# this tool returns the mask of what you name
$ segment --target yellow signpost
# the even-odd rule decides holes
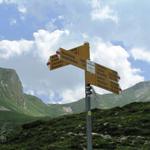
[[[90,96],[92,93],[90,84],[100,87],[104,89],[112,92],[116,94],[119,94],[121,90],[118,82],[120,78],[117,72],[111,69],[91,61],[90,59],[89,44],[90,43],[84,43],[84,44],[78,47],[68,50],[66,50],[62,48],[61,47],[57,53],[57,54],[50,56],[49,62],[46,64],[48,65],[50,70],[53,70],[70,64],[82,69],[85,71],[85,82],[86,84],[85,89],[86,87],[85,92],[86,97],[85,100],[86,107],[87,121],[87,150],[92,150],[92,130],[91,111]]]
[[[86,83],[92,84],[99,87],[104,88],[106,90],[110,91],[114,93],[119,94],[120,90],[119,84],[118,83],[119,77],[117,72],[104,66],[98,64],[91,61],[87,59],[87,60],[80,58],[81,57],[74,54],[69,51],[63,50],[65,49],[60,48],[60,60],[63,62],[67,62],[65,63],[71,64],[82,69],[86,71],[85,76],[86,74],[85,79]]]
[[[60,51],[59,50],[60,54],[60,60],[61,60],[69,64],[71,64],[82,69],[85,69],[86,68],[86,64],[85,59],[83,59],[80,57],[76,55],[71,52],[61,48],[59,49]]]
[[[120,93],[120,88],[118,83],[108,79],[107,77],[101,76],[98,74],[93,74],[87,71],[86,72],[86,77],[85,75],[86,81],[86,83],[89,84],[96,85],[94,86],[100,87],[104,89],[112,92],[118,94]]]
[[[68,63],[64,62],[61,60],[59,58],[57,54],[50,56],[49,61],[49,65],[48,66],[50,70],[53,70],[59,68],[63,66],[68,65]]]
[[[84,60],[88,59],[90,58],[89,47],[89,43],[84,43],[84,44],[75,48],[73,48],[66,51],[70,53],[70,54],[74,54],[74,55],[83,59]],[[50,70],[52,70],[65,66],[71,64],[69,63],[68,63],[65,61],[60,60],[58,55],[56,54],[51,56],[50,55],[48,66]]]
[[[102,77],[107,78],[114,81],[118,82],[118,81],[120,78],[117,72],[111,69],[96,63],[95,62],[96,66],[95,64],[96,72],[96,74],[100,76],[104,76]]]

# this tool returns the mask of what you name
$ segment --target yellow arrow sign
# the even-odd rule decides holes
[[[101,76],[100,76],[97,74],[93,74],[87,71],[86,70],[85,77],[86,83],[89,84],[96,85],[94,86],[100,87],[106,90],[110,91],[114,93],[119,94],[121,90],[118,83],[108,79],[108,78]]]
[[[117,72],[111,69],[96,63],[95,62],[96,74],[98,74],[100,76],[107,78],[111,80],[113,80],[117,82],[120,78],[121,77],[119,77]]]
[[[120,89],[118,82],[117,84],[119,77],[117,72],[113,70],[98,64],[93,62],[89,60],[85,60],[74,54],[61,48],[60,51],[60,58],[62,61],[80,68],[86,71],[86,82],[102,88],[115,93],[119,95]]]
[[[57,54],[50,56],[49,61],[49,65],[48,66],[50,70],[53,70],[59,68],[63,66],[68,65],[68,63],[64,62],[61,60],[59,58]]]
[[[118,81],[120,77],[119,77],[117,72],[111,69],[101,65],[93,62],[87,59],[88,60],[83,59],[78,56],[74,54],[69,51],[63,50],[65,49],[60,48],[60,60],[69,64],[71,64],[75,66],[85,70],[86,71],[96,74],[99,76],[102,76],[104,78],[108,78],[106,79],[112,80],[117,82]]]
[[[86,66],[86,64],[85,59],[83,59],[69,51],[67,51],[64,49],[60,48],[60,60],[61,60],[69,64],[71,64],[75,66],[85,70]]]
[[[67,50],[71,53],[76,55],[77,56],[82,58],[83,59],[88,59],[90,58],[89,47],[89,43],[84,43],[84,44],[75,48],[74,48]],[[70,64],[59,59],[61,58],[57,57],[59,56],[55,54],[55,55],[50,56],[48,64],[49,69],[52,70],[68,65]]]

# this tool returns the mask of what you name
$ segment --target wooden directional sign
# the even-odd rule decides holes
[[[75,48],[67,50],[71,53],[74,54],[79,57],[83,59],[85,59],[85,60],[90,58],[89,47],[89,43],[84,43],[84,44]],[[49,62],[48,66],[50,70],[52,70],[65,66],[70,64],[61,60],[60,59],[57,54],[50,56],[49,61]]]
[[[101,76],[110,80],[112,80],[118,82],[118,80],[121,78],[119,77],[117,72],[113,70],[103,66],[96,63],[95,62],[96,74],[99,76]]]
[[[68,63],[64,62],[61,60],[59,58],[57,54],[50,56],[49,60],[50,64],[48,66],[50,70],[56,69],[66,65],[68,65]]]
[[[87,60],[87,69],[85,73],[86,83],[92,84],[96,86],[100,87],[106,90],[113,92],[117,94],[119,94],[120,90],[120,88],[118,82],[119,77],[117,72],[113,70],[98,64],[91,61]],[[88,70],[88,65],[91,68],[89,69]]]
[[[50,70],[56,69],[61,67],[64,66],[71,64],[84,70],[85,70],[85,75],[86,83],[92,84],[117,94],[119,94],[120,90],[119,83],[118,85],[118,80],[120,79],[117,72],[111,69],[96,63],[89,60],[90,56],[89,51],[89,45],[90,44],[86,43],[84,45],[68,50],[66,50],[62,48],[59,49],[59,55],[54,55],[50,56]]]
[[[75,66],[85,70],[86,66],[86,62],[85,59],[83,59],[78,56],[74,54],[69,51],[67,51],[64,49],[60,48],[60,59],[65,62],[69,64],[71,64]]]
[[[85,59],[85,60],[90,58],[89,45],[89,43],[85,42],[84,44],[78,47],[67,50],[69,51],[83,59]]]
[[[86,83],[88,83],[102,88],[106,90],[110,91],[114,93],[119,94],[121,89],[120,88],[118,83],[108,79],[109,78],[102,77],[104,76],[100,76],[97,74],[93,74],[87,71],[86,71],[85,75],[86,81]]]
[[[89,60],[85,60],[74,54],[61,48],[60,51],[60,59],[64,62],[71,64],[80,68],[86,71],[86,82],[94,85],[105,89],[115,93],[119,94],[120,90],[119,84],[117,83],[119,78],[119,77],[117,72],[113,70],[98,64],[93,62]]]
[[[120,77],[119,77],[117,72],[111,69],[101,65],[93,62],[88,59],[87,60],[83,59],[76,55],[70,52],[65,50],[65,49],[60,48],[60,60],[62,60],[62,61],[67,63],[70,64],[74,65],[80,68],[88,71],[89,72],[96,74],[105,78],[108,78],[109,80],[113,80],[117,82],[118,81]]]
[[[106,79],[112,80],[117,82],[120,78],[121,77],[119,77],[117,72],[111,69],[101,65],[93,62],[94,61],[87,60],[86,63],[87,61],[86,66],[86,70],[91,73],[96,74],[99,76],[103,77],[104,78],[108,78]]]

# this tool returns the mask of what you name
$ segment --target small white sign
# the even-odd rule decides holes
[[[87,62],[87,64],[86,68],[88,72],[95,74],[95,63],[89,60],[85,61]]]

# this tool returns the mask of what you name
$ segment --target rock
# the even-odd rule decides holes
[[[106,126],[110,123],[106,122],[102,125]]]
[[[126,141],[128,138],[127,136],[124,136],[120,138],[120,142]]]
[[[0,143],[2,143],[2,144],[7,142],[7,139],[5,135],[0,135]]]
[[[106,134],[107,135],[100,134],[101,137],[106,140],[108,139],[112,139],[112,137],[110,135]]]

